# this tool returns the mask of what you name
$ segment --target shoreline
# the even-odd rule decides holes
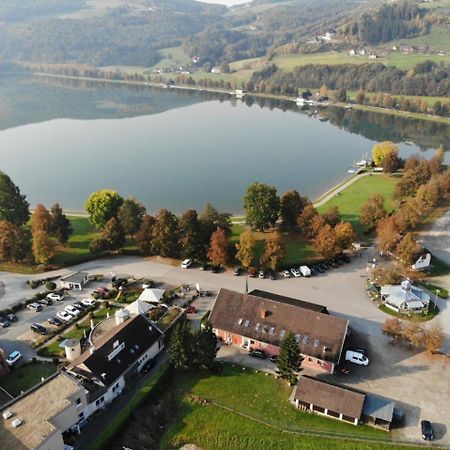
[[[235,92],[225,89],[195,86],[185,85],[175,85],[168,87],[163,83],[158,83],[147,81],[113,80],[105,78],[89,77],[65,75],[43,72],[23,72],[39,77],[49,77],[63,79],[67,79],[105,83],[129,85],[157,88],[159,89],[180,90],[203,92],[207,92],[231,95],[237,98],[245,98],[237,96]],[[450,125],[450,118],[443,117],[429,114],[416,113],[379,107],[363,105],[351,103],[352,108],[364,111],[393,115],[411,119],[431,121]],[[271,99],[291,102],[296,103],[297,97],[293,97],[282,95],[255,93],[248,93],[244,96],[259,98]],[[332,106],[340,108],[347,108],[349,102],[336,102],[329,105],[319,105],[322,107]]]

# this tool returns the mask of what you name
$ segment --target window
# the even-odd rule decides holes
[[[254,340],[250,340],[250,344],[253,344],[251,345],[255,344],[255,341]]]
[[[313,358],[309,357],[308,356],[308,361],[311,362],[313,362]]]
[[[286,330],[281,330],[280,335],[281,338],[285,338],[284,337],[286,333]]]
[[[316,339],[314,341],[314,347],[318,347],[319,345],[319,341],[320,340]]]
[[[78,407],[81,403],[81,398],[77,398],[76,400],[76,404]]]
[[[259,331],[260,325],[260,323],[257,323],[255,327],[255,330],[258,331]]]
[[[297,334],[296,336],[296,340],[297,344],[299,344],[301,339],[301,335]]]
[[[84,420],[84,412],[82,412],[78,414],[78,419],[81,420],[79,421]]]
[[[269,334],[272,335],[274,334],[275,328],[276,327],[271,327],[269,331]]]
[[[113,343],[113,347],[114,349],[118,347],[119,345],[119,341],[118,340]]]
[[[303,339],[303,344],[306,345],[308,341],[308,337],[306,336],[304,336]]]

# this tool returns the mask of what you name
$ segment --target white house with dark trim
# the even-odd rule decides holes
[[[73,290],[82,290],[86,284],[90,281],[89,276],[87,272],[78,271],[66,276],[61,278],[61,287],[65,289]]]

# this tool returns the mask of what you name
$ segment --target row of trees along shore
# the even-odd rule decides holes
[[[145,207],[135,198],[124,199],[115,191],[106,189],[93,192],[84,204],[90,221],[100,233],[90,243],[89,250],[94,254],[118,251],[128,244],[134,245],[141,254],[177,258],[189,258],[202,261],[209,260],[217,265],[227,265],[235,258],[246,268],[256,266],[279,271],[286,255],[284,234],[289,234],[292,238],[305,239],[311,242],[317,254],[329,258],[351,247],[357,236],[351,224],[343,220],[338,207],[332,206],[323,214],[319,214],[309,199],[292,190],[279,197],[275,186],[256,182],[248,187],[243,200],[248,228],[239,237],[239,242],[234,246],[230,240],[232,229],[231,214],[219,211],[209,203],[200,214],[192,208],[179,216],[163,208],[155,216],[147,214]],[[402,169],[403,174],[396,187],[395,196],[401,203],[397,212],[386,210],[384,197],[376,193],[367,200],[361,209],[360,221],[367,233],[376,232],[378,247],[385,252],[395,252],[408,265],[418,245],[411,233],[424,215],[429,213],[448,192],[450,184],[450,169],[443,170],[443,149],[439,148],[429,161],[412,156],[403,161],[399,156],[397,146],[391,142],[383,142],[373,147],[373,163],[391,174]],[[23,261],[32,252],[36,263],[45,265],[53,261],[60,245],[66,245],[73,231],[70,222],[57,203],[49,211],[41,204],[37,205],[29,223],[30,216],[29,205],[25,197],[6,174],[0,172],[0,259],[13,262]],[[256,260],[258,232],[264,234],[264,246],[260,258]]]

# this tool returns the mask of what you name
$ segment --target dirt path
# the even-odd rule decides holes
[[[450,209],[446,214],[435,221],[429,230],[424,231],[420,233],[420,240],[422,244],[432,252],[432,254],[450,265]]]

